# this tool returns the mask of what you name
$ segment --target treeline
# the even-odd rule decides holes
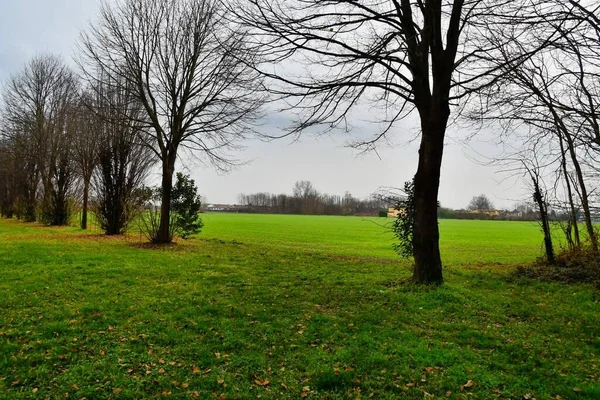
[[[29,222],[37,221],[49,225],[64,225],[69,223],[74,213],[81,211],[81,228],[86,229],[88,208],[92,209],[102,228],[109,234],[124,233],[129,222],[141,208],[147,196],[143,188],[144,180],[156,159],[152,152],[140,143],[140,130],[144,116],[140,105],[127,89],[108,80],[98,81],[94,87],[86,86],[60,58],[50,55],[42,55],[31,60],[22,71],[11,78],[3,93],[4,103],[2,109],[2,134],[0,140],[0,213],[7,218],[16,218]]]
[[[243,206],[243,211],[253,213],[299,214],[320,215],[377,215],[382,211],[387,210],[387,203],[382,199],[375,198],[359,199],[347,192],[342,196],[319,193],[310,181],[298,181],[294,186],[292,194],[273,194],[264,192],[251,194],[238,194],[238,204]]]

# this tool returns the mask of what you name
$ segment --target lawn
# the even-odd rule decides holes
[[[133,399],[155,397],[216,399],[279,398],[337,399],[358,398],[395,399],[452,398],[456,399],[521,398],[600,398],[600,310],[598,293],[592,286],[551,284],[512,277],[513,264],[534,259],[541,254],[541,237],[535,224],[506,222],[440,221],[446,282],[441,288],[421,288],[402,283],[409,274],[409,263],[397,261],[389,246],[392,239],[380,219],[255,215],[207,214],[205,230],[198,238],[157,249],[141,244],[139,236],[112,238],[71,228],[48,228],[11,221],[0,221],[0,398],[98,398]]]

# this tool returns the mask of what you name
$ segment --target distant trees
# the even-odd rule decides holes
[[[292,195],[282,194],[259,193],[251,194],[238,194],[238,200],[239,204],[245,206],[245,211],[254,212],[292,214],[331,215],[349,215],[364,214],[377,215],[380,210],[387,209],[388,204],[384,201],[376,198],[372,198],[364,200],[358,199],[347,192],[343,196],[331,195],[319,193],[310,181],[297,181],[294,186]]]
[[[253,49],[247,46],[246,33],[244,28],[225,19],[222,14],[221,3],[215,0],[124,0],[111,3],[103,3],[99,21],[82,35],[82,56],[80,62],[93,88],[98,80],[108,80],[113,85],[126,87],[141,107],[143,117],[131,121],[139,125],[143,143],[154,152],[162,165],[162,194],[160,228],[155,242],[171,242],[170,207],[175,163],[182,148],[202,156],[204,160],[218,168],[228,169],[232,162],[227,150],[235,147],[251,128],[263,101],[259,92],[261,80],[253,65],[257,62]]]
[[[467,209],[471,211],[480,210],[491,210],[494,208],[493,204],[489,198],[484,194],[480,194],[482,195],[475,196],[472,198],[467,207]]]

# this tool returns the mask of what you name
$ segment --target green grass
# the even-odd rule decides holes
[[[217,399],[278,398],[340,399],[357,398],[397,399],[450,398],[460,399],[521,398],[527,394],[538,399],[600,398],[600,308],[596,291],[588,285],[566,286],[510,277],[511,263],[533,259],[541,253],[538,227],[525,223],[440,221],[446,282],[441,288],[421,288],[400,283],[409,275],[409,263],[396,261],[389,247],[389,235],[378,219],[210,214],[205,216],[206,229],[197,239],[158,249],[140,245],[138,237],[110,238],[72,228],[48,228],[0,220],[0,398],[113,398],[134,399],[156,397]]]
[[[350,217],[323,216],[226,214],[210,213],[202,217],[206,225],[202,237],[234,240],[254,245],[263,245],[285,251],[308,251],[324,254],[334,254],[354,257],[359,256],[374,258],[397,259],[396,253],[392,250],[393,236],[391,229],[391,219]],[[455,220],[440,220],[441,250],[444,262],[449,265],[459,265],[483,263],[498,263],[503,264],[530,261],[543,254],[542,241],[539,225],[535,222]]]

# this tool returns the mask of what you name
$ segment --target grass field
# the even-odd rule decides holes
[[[396,399],[451,398],[457,399],[522,398],[551,399],[600,398],[600,297],[592,286],[545,283],[510,276],[514,264],[530,261],[541,254],[541,236],[535,224],[510,222],[440,221],[446,282],[441,288],[421,288],[401,283],[409,274],[409,263],[397,261],[389,246],[392,239],[380,219],[255,215],[205,214],[205,230],[198,238],[158,249],[142,244],[137,236],[113,238],[72,228],[48,228],[11,221],[0,221],[0,399],[45,398],[106,398],[133,399],[155,397],[216,399],[279,398],[339,399],[356,398]]]
[[[234,240],[258,246],[263,245],[285,251],[309,251],[322,254],[332,254],[373,258],[398,259],[396,253],[392,250],[393,236],[390,229],[391,219],[328,216],[270,215],[235,214],[220,214],[214,213],[205,215],[203,219],[206,224],[202,237]],[[543,254],[542,241],[539,225],[535,222],[446,220],[440,220],[441,250],[446,264],[458,265],[486,263],[499,264],[531,261]]]

